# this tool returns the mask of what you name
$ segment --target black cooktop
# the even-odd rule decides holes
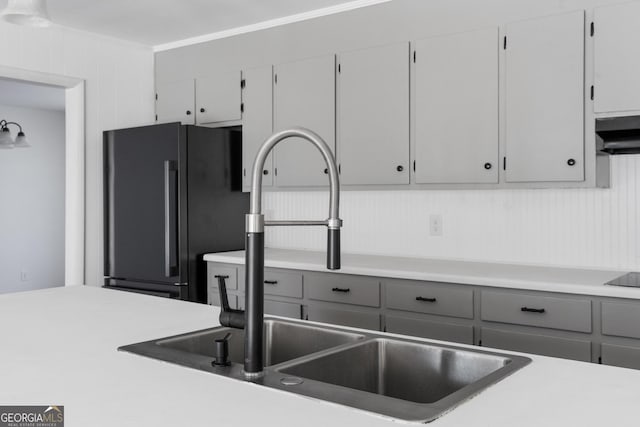
[[[605,284],[607,285],[615,286],[634,287],[640,287],[640,273],[636,272],[633,272],[626,274],[615,279]]]

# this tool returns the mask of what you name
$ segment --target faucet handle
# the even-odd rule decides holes
[[[239,329],[244,329],[245,324],[244,311],[242,310],[231,309],[228,302],[228,298],[226,286],[226,280],[229,276],[217,275],[213,277],[218,278],[218,286],[220,298],[220,304],[221,310],[219,318],[220,324],[223,326],[231,327]]]

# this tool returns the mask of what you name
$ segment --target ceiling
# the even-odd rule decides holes
[[[64,88],[52,86],[31,83],[27,83],[23,81],[0,78],[0,104],[4,105],[28,108],[34,108],[61,111],[65,111],[65,92]]]
[[[166,0],[48,0],[48,7],[51,18],[55,24],[114,37],[151,46],[155,46],[212,33],[219,32],[327,8],[342,7],[349,5],[353,8],[367,5],[376,1],[357,0]],[[0,0],[0,8],[4,8],[9,0]]]

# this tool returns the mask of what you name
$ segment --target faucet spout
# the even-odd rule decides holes
[[[310,130],[302,128],[293,128],[275,133],[265,141],[259,150],[253,165],[250,201],[250,213],[246,215],[246,236],[245,259],[246,278],[245,313],[245,348],[244,371],[248,378],[261,376],[263,369],[264,289],[264,226],[326,226],[328,230],[327,241],[327,268],[333,270],[341,268],[340,249],[340,229],[343,221],[339,218],[339,194],[340,190],[338,169],[330,148],[320,136]],[[267,156],[279,142],[292,137],[296,137],[311,143],[318,149],[325,161],[330,184],[329,205],[329,215],[326,220],[310,221],[265,221],[261,210],[262,188],[262,172]]]

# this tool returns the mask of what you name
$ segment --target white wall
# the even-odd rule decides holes
[[[63,111],[36,109],[0,105],[0,119],[19,122],[33,147],[21,149],[0,150],[0,255],[0,293],[20,291],[64,285],[65,141],[65,116]],[[27,272],[27,281],[21,281],[21,271]],[[17,128],[11,126],[12,136],[16,134]]]
[[[102,130],[152,123],[154,115],[153,53],[150,48],[78,31],[55,27],[44,29],[26,28],[0,22],[0,66],[23,68],[27,70],[80,78],[86,81],[85,101],[86,105],[86,207],[85,277],[88,284],[97,285],[101,284],[103,274],[102,255],[103,250],[102,227]]]
[[[640,197],[637,182],[640,177],[640,156],[625,156],[612,159],[612,181],[610,189],[532,190],[398,191],[343,192],[341,213],[345,221],[343,249],[350,252],[558,265],[630,269],[640,270],[638,214],[640,209]],[[619,0],[395,0],[384,4],[270,29],[162,52],[156,54],[156,81],[168,81],[204,75],[211,69],[239,69],[277,63],[383,44],[504,24],[512,21],[623,2]],[[327,214],[327,194],[308,193],[266,193],[264,207],[273,218],[317,218]],[[325,250],[324,231],[295,228],[278,228],[267,230],[267,246]],[[443,214],[443,237],[428,236],[428,218],[430,214]]]

